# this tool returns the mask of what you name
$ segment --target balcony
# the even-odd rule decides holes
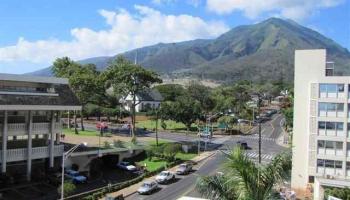
[[[8,126],[8,136],[12,136],[27,135],[27,124],[23,123],[9,123]],[[50,133],[51,123],[33,123],[32,134],[46,134]],[[55,132],[60,132],[61,128],[61,124],[60,122],[56,122],[54,128]],[[3,126],[4,125],[0,124],[0,132],[2,135]]]
[[[22,148],[18,149],[11,149],[7,150],[7,162],[11,162],[27,160],[28,150],[27,148]],[[49,157],[50,150],[48,146],[43,146],[45,147],[40,147],[32,148],[32,159],[36,159],[47,158]],[[62,155],[64,151],[64,145],[58,145],[54,146],[54,157],[57,157],[62,156]],[[0,160],[2,163],[2,151],[0,151]]]

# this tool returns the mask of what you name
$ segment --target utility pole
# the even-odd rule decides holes
[[[259,127],[258,129],[259,135],[259,164],[261,164],[261,119],[259,119],[258,123]],[[258,98],[258,106],[257,104],[258,108],[258,113],[257,111],[258,115],[260,112],[260,108],[261,98],[259,93]]]
[[[156,135],[156,146],[158,146],[158,109],[156,109],[156,127],[155,131]]]

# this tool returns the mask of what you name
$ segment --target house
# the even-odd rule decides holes
[[[1,172],[4,174],[19,174],[24,176],[30,182],[33,169],[43,172],[47,169],[60,167],[61,160],[64,150],[64,146],[60,141],[62,129],[61,122],[61,116],[62,112],[70,110],[81,110],[81,105],[76,97],[69,87],[67,79],[47,77],[41,77],[18,75],[0,74],[0,123],[1,147],[0,154]]]
[[[136,104],[137,104],[135,108],[136,112],[141,112],[146,110],[150,108],[159,108],[160,104],[163,100],[163,98],[159,91],[155,89],[147,89],[147,90],[140,92],[136,94]],[[128,95],[127,97],[122,100],[122,102],[124,106],[125,109],[129,111],[131,110],[131,106],[133,102],[133,97],[132,95]]]
[[[291,186],[296,191],[303,193],[308,189],[313,188],[314,200],[324,200],[324,188],[329,187],[336,187],[341,188],[350,187],[350,100],[350,76],[341,76],[334,73],[336,63],[326,61],[327,57],[326,50],[296,50],[295,55],[294,106],[293,147],[293,160]]]

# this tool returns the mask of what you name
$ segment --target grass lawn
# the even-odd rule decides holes
[[[169,130],[186,130],[186,126],[184,124],[175,122],[176,121],[169,120],[165,120],[165,124],[167,125],[166,129]],[[147,120],[143,121],[138,121],[136,125],[136,127],[141,128],[147,128],[145,129],[151,130],[155,129],[156,123],[156,121],[154,120]],[[160,130],[164,130],[161,126],[161,120],[159,120],[158,123],[158,129]],[[194,123],[191,128],[192,129],[196,129],[196,127]]]
[[[161,145],[168,143],[169,143],[173,142],[168,140],[162,139],[158,139],[158,144]],[[148,141],[148,146],[156,146],[156,139],[155,139],[151,141]]]
[[[163,166],[165,166],[167,162],[163,160],[157,158],[153,158],[152,161],[149,161],[147,157],[146,159],[140,162],[138,162],[138,164],[144,166],[145,163],[146,165],[147,170],[151,172],[156,170]]]
[[[190,160],[199,154],[191,153],[181,153],[183,152],[179,153],[175,156],[178,160],[179,159],[186,161]]]
[[[96,131],[92,131],[88,130],[83,131],[79,130],[78,132],[80,133],[77,135],[86,136],[97,136],[100,134]],[[69,135],[76,135],[73,127],[73,129],[64,128],[63,131],[64,134]]]

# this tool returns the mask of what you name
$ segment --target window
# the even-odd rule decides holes
[[[319,87],[319,94],[321,98],[339,98],[344,97],[344,84],[320,84]]]
[[[317,162],[317,167],[324,167],[325,165],[325,161],[321,159],[318,159]]]
[[[331,103],[319,102],[318,106],[319,110],[319,116],[324,116],[337,117],[343,117],[344,115],[344,104],[340,103]]]
[[[332,141],[325,141],[325,145],[326,149],[334,149],[334,142]]]
[[[334,161],[332,160],[325,160],[325,167],[328,168],[334,168]]]
[[[342,122],[337,122],[336,125],[337,132],[338,130],[343,131],[343,123]]]
[[[336,142],[336,149],[341,150],[343,149],[343,142]]]
[[[326,129],[326,122],[319,122],[318,124],[318,128],[321,129]]]
[[[335,161],[335,168],[340,169],[342,169],[342,161]]]
[[[319,140],[318,143],[318,148],[325,148],[325,141],[321,140]]]

